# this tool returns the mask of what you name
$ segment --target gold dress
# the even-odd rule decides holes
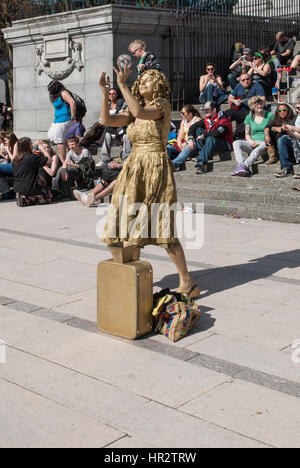
[[[172,164],[166,152],[167,139],[170,130],[171,110],[170,103],[165,99],[157,98],[150,105],[156,105],[161,109],[162,118],[158,120],[138,120],[128,125],[127,134],[132,144],[132,151],[127,160],[125,165],[118,178],[114,189],[111,206],[106,221],[105,231],[102,238],[103,242],[109,245],[135,246],[142,247],[149,245],[156,245],[166,248],[172,245],[178,244],[175,234],[174,212],[169,209],[173,207],[176,212],[177,196]]]

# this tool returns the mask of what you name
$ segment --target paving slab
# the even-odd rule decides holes
[[[299,399],[249,383],[238,381],[233,381],[206,394],[201,397],[194,400],[181,408],[181,411],[222,426],[223,427],[242,434],[246,437],[250,437],[277,448],[299,448],[300,442],[300,430]]]
[[[92,334],[79,329],[71,327],[26,314],[18,315],[12,312],[12,316],[8,319],[1,320],[1,331],[2,339],[9,345],[48,360],[59,364],[86,375],[135,393],[145,398],[153,399],[169,406],[176,407],[228,380],[227,376],[204,369],[199,369],[170,357],[158,354],[153,355],[153,352],[145,349],[138,348],[129,342],[119,341],[107,336]],[[174,387],[177,391],[173,392]]]
[[[279,351],[275,351],[267,347],[254,345],[246,342],[241,338],[217,335],[213,335],[209,339],[187,346],[188,350],[216,357],[223,360],[240,365],[240,366],[253,369],[289,380],[300,383],[300,366],[296,366],[292,361],[289,355]]]
[[[142,408],[137,411],[125,414],[120,418],[115,419],[113,422],[114,426],[134,437],[140,437],[161,448],[213,448],[217,447],[222,448],[262,448],[264,445],[241,435],[224,429],[216,425],[212,425],[204,421],[158,404],[154,402],[150,402]]]
[[[0,425],[0,447],[6,448],[100,448],[119,439],[124,436],[124,433],[67,408],[37,395],[18,386],[0,379],[0,388],[1,394],[6,396],[2,399],[0,410],[1,427]]]
[[[57,292],[50,291],[33,286],[24,284],[10,280],[5,279],[0,277],[0,293],[2,297],[7,297],[11,300],[19,301],[23,302],[26,300],[30,300],[31,303],[40,305],[42,307],[48,308],[61,306],[62,305],[71,303],[77,301],[71,296],[61,294]]]
[[[108,425],[112,419],[121,415],[125,412],[131,411],[144,405],[148,400],[141,397],[131,392],[125,391],[119,388],[70,370],[56,364],[21,351],[8,347],[7,350],[7,364],[0,366],[0,377],[23,388],[54,402],[88,417]]]
[[[29,266],[26,270],[26,275],[24,275],[24,271],[20,271],[9,274],[2,274],[3,278],[11,280],[32,286],[38,287],[45,290],[61,293],[67,295],[75,294],[79,291],[82,291],[90,289],[96,285],[96,267],[75,261],[65,260],[56,260],[47,264],[47,268],[43,268],[43,274],[41,274],[41,268],[38,266]],[[66,271],[73,271],[77,273],[72,278],[68,275],[66,275]]]

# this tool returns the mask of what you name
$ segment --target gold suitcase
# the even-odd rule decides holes
[[[114,335],[132,340],[152,331],[153,327],[153,271],[150,263],[143,261],[138,261],[122,264],[110,260],[102,262],[98,265],[98,326],[101,331]]]

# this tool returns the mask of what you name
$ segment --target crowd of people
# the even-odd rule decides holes
[[[276,43],[273,50],[267,46],[263,46],[257,53],[240,43],[236,44],[233,62],[229,70],[228,80],[231,90],[226,87],[223,80],[212,63],[207,64],[205,73],[200,78],[199,88],[200,92],[199,101],[203,106],[204,118],[198,120],[199,114],[194,106],[186,105],[181,109],[182,121],[177,139],[170,141],[167,148],[168,154],[174,165],[176,171],[185,170],[185,162],[192,158],[196,164],[196,174],[206,174],[208,170],[208,163],[214,154],[234,151],[237,167],[230,175],[244,177],[250,176],[253,165],[261,156],[267,165],[279,163],[280,167],[273,176],[280,178],[293,176],[299,180],[300,176],[294,173],[293,165],[300,162],[299,146],[300,124],[300,98],[294,107],[288,103],[279,101],[274,114],[270,111],[273,92],[280,89],[283,69],[287,68],[291,76],[295,74],[300,64],[300,54],[294,55],[295,41],[287,36],[283,31],[276,34]],[[224,102],[231,107],[223,112],[219,109]]]
[[[293,168],[295,164],[300,162],[300,100],[294,107],[284,102],[279,102],[274,114],[268,110],[267,104],[273,88],[280,85],[282,77],[282,67],[290,65],[291,71],[296,70],[300,64],[300,54],[294,56],[295,42],[281,31],[276,37],[276,43],[273,50],[264,45],[257,53],[239,43],[235,47],[234,60],[229,70],[228,81],[231,87],[230,92],[212,62],[207,64],[206,73],[201,76],[199,85],[200,95],[199,99],[205,115],[202,119],[198,110],[191,104],[184,105],[181,112],[182,120],[177,134],[171,127],[167,151],[175,171],[185,170],[185,162],[189,159],[195,160],[196,174],[208,173],[209,161],[215,153],[234,152],[238,167],[230,174],[235,177],[250,177],[252,165],[262,156],[267,164],[281,164],[274,176],[281,178],[292,176],[299,179]],[[38,140],[34,143],[27,137],[19,139],[10,131],[12,119],[11,109],[3,104],[0,108],[0,200],[16,198],[18,206],[50,203],[54,200],[76,198],[85,206],[91,206],[113,192],[116,181],[131,151],[131,143],[126,133],[126,127],[110,127],[98,122],[88,131],[84,128],[83,119],[86,111],[84,103],[57,81],[52,81],[48,87],[50,101],[54,110],[54,120],[49,130],[47,141]],[[146,44],[139,39],[129,44],[129,52],[138,59],[137,74],[140,79],[146,70],[161,70],[161,66],[155,54],[146,51]],[[110,88],[108,95],[108,116],[128,116],[128,105],[116,88]],[[96,166],[88,148],[93,142],[101,147],[100,159]],[[118,161],[112,160],[111,149],[115,143],[122,146],[122,152]],[[219,106],[227,102],[231,107],[223,112]],[[98,173],[98,184],[94,183],[96,169]]]

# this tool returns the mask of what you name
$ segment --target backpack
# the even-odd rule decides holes
[[[82,180],[80,184],[80,188],[85,189],[91,189],[95,187],[94,182],[95,164],[94,160],[91,158],[84,158],[79,164],[79,166],[82,172]]]
[[[75,101],[76,105],[76,120],[81,121],[85,116],[87,112],[86,106],[84,101],[81,97],[74,93],[68,90],[69,94],[72,96]]]

